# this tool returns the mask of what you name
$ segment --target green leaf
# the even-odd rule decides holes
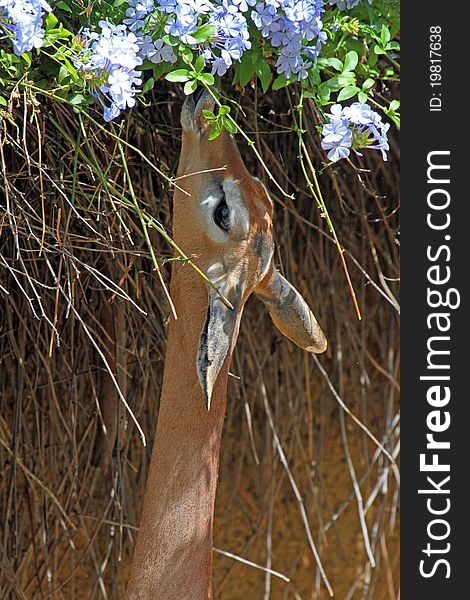
[[[327,87],[325,87],[321,89],[319,93],[321,99],[323,103],[325,103],[329,102],[331,93],[329,88]]]
[[[375,47],[379,47],[378,46],[374,46],[369,52],[367,63],[369,67],[370,68],[374,68],[378,61],[378,56],[376,52],[375,51]]]
[[[362,57],[366,55],[366,50],[364,46],[364,40],[360,40],[352,38],[353,37],[348,37],[346,41],[345,42],[345,46],[347,50],[348,51],[352,50],[356,51],[359,57],[359,62],[361,58]]]
[[[390,41],[391,37],[390,31],[389,31],[388,27],[384,24],[383,23],[381,30],[381,35],[380,35],[383,46],[386,46],[389,41]]]
[[[51,12],[49,12],[45,20],[46,27],[46,31],[50,31],[49,30],[54,28],[54,27],[58,22],[58,20],[56,16]]]
[[[82,94],[78,94],[78,93],[72,96],[69,101],[74,106],[82,104],[85,100],[84,96]]]
[[[354,72],[350,72],[348,71],[337,76],[338,83],[343,87],[347,85],[352,85],[356,83],[356,76]]]
[[[346,86],[339,93],[337,98],[338,102],[349,99],[357,94],[360,90],[361,89],[356,86]]]
[[[230,111],[230,107],[226,105],[222,105],[221,107],[220,105],[218,112],[219,116],[223,116],[227,115]]]
[[[196,79],[192,79],[188,81],[187,81],[184,86],[184,93],[185,95],[189,95],[193,93],[197,88],[198,87],[198,83]]]
[[[385,52],[380,46],[376,45],[374,45],[373,49],[375,54],[378,55],[385,54]]]
[[[191,65],[193,62],[193,54],[190,48],[184,46],[184,45],[180,44],[178,49],[181,56],[186,63],[186,64]]]
[[[213,86],[215,82],[214,76],[212,74],[208,73],[203,73],[198,76],[199,80],[208,86]]]
[[[64,65],[62,65],[59,70],[58,77],[59,84],[60,82],[61,84],[64,80],[66,78],[69,76],[69,72],[66,66]]]
[[[0,105],[3,106],[7,106],[7,102],[6,99],[1,96],[0,97]]]
[[[274,81],[272,87],[273,91],[275,91],[283,88],[289,85],[289,80],[283,75],[285,74],[280,74]]]
[[[166,34],[168,35],[165,35],[161,38],[164,43],[173,47],[177,46],[180,44],[180,40],[176,37],[171,35]]]
[[[256,65],[256,71],[261,83],[263,92],[264,94],[268,91],[271,80],[271,69],[268,63],[264,59]]]
[[[208,24],[200,27],[191,35],[196,41],[197,43],[201,43],[214,36],[217,30],[217,26]]]
[[[390,104],[389,109],[393,111],[396,111],[400,106],[400,101],[398,100],[393,100]]]
[[[191,73],[189,70],[185,69],[178,69],[169,73],[165,76],[165,79],[171,82],[184,82],[188,81],[191,77]]]
[[[60,26],[59,28],[48,29],[44,38],[44,42],[43,47],[49,47],[53,45],[55,41],[62,40],[66,39],[74,35],[69,31]]]
[[[224,126],[227,131],[232,134],[236,134],[238,130],[238,129],[235,123],[234,123],[228,119],[227,119],[225,120],[224,121]]]
[[[365,91],[371,89],[374,85],[375,83],[373,79],[371,78],[369,78],[365,80],[362,86],[362,90]]]
[[[59,8],[67,12],[72,12],[72,10],[69,5],[65,2],[61,0],[56,4],[57,8]]]
[[[142,89],[142,93],[145,93],[154,88],[155,80],[153,77],[150,77],[144,84]]]
[[[395,113],[393,113],[389,115],[390,118],[397,127],[399,130],[400,128],[400,124],[401,118],[400,120],[400,115]]]
[[[208,137],[208,140],[213,140],[217,138],[220,134],[221,132],[221,128],[219,124],[217,122]]]
[[[204,69],[205,63],[204,57],[203,55],[199,55],[195,62],[195,64],[194,66],[197,73],[201,73]]]
[[[358,101],[363,104],[367,102],[368,98],[366,94],[362,91],[358,93]]]
[[[308,80],[311,86],[311,87],[316,88],[321,83],[321,79],[318,67],[314,64],[309,70],[308,76]]]
[[[43,90],[47,89],[48,85],[49,85],[49,81],[45,79],[40,79],[35,82],[35,87],[40,89]]]
[[[30,51],[21,55],[21,59],[26,63],[27,68],[29,68],[31,65],[32,60]]]
[[[240,66],[239,77],[239,82],[241,86],[245,87],[249,82],[255,73],[256,71],[256,66],[253,61],[253,53],[244,53]]]
[[[61,58],[64,62],[64,64],[67,68],[68,72],[71,77],[73,81],[77,81],[79,79],[79,75],[76,68],[73,65],[66,57]]]
[[[211,120],[216,119],[216,118],[215,114],[211,111],[207,109],[202,109],[202,115],[207,119]]]
[[[333,57],[331,58],[321,58],[317,61],[319,66],[330,66],[339,71],[343,71],[343,65],[342,61],[337,58]]]
[[[346,72],[342,74],[332,78],[323,83],[320,87],[322,88],[325,87],[329,88],[332,92],[336,92],[347,86],[355,85],[355,74],[352,72]]]
[[[350,71],[354,71],[358,63],[358,54],[354,51],[352,50],[347,53],[344,60],[344,64],[343,73],[349,72]]]

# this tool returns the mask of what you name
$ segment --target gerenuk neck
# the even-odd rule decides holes
[[[214,392],[210,411],[207,411],[196,371],[196,356],[199,339],[207,308],[207,290],[189,265],[176,264],[173,269],[171,292],[178,316],[177,320],[172,319],[170,325],[160,407],[140,526],[127,592],[127,600],[206,600],[211,599],[213,518],[219,463],[220,441],[226,406],[226,393],[229,356],[218,379]]]

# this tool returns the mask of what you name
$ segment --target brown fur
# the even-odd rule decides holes
[[[171,294],[178,316],[170,325],[160,408],[139,533],[136,545],[127,592],[128,600],[207,600],[211,598],[212,544],[213,517],[219,462],[219,448],[225,412],[228,370],[238,331],[235,327],[230,349],[215,383],[210,411],[206,410],[203,392],[196,371],[196,356],[208,305],[207,286],[191,267],[177,262],[172,273]],[[227,274],[236,269],[244,293],[236,307],[238,323],[247,297],[259,286],[265,295],[270,293],[263,280],[271,280],[274,270],[272,262],[272,203],[262,183],[251,177],[242,160],[233,137],[225,132],[212,142],[207,141],[207,127],[201,115],[201,107],[214,108],[207,93],[196,107],[187,100],[182,113],[183,135],[179,175],[195,174],[179,180],[178,184],[191,195],[175,190],[173,228],[175,241],[205,270],[214,258],[222,263]],[[249,233],[244,239],[230,239],[222,244],[215,243],[206,235],[200,216],[199,200],[213,180],[221,181],[230,175],[237,182],[250,217]],[[224,171],[200,172],[225,167]],[[265,242],[261,244],[259,235],[264,236]]]

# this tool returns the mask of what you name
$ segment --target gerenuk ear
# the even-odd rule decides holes
[[[206,401],[207,409],[210,409],[212,393],[218,376],[232,344],[236,341],[241,317],[240,298],[232,299],[233,310],[226,306],[217,292],[210,288],[209,293],[208,307],[205,322],[200,337],[196,364],[198,376]]]
[[[322,353],[327,349],[327,341],[314,315],[303,298],[297,290],[273,267],[266,277],[255,290],[256,294],[266,305],[273,322],[279,331],[301,348],[309,352]]]

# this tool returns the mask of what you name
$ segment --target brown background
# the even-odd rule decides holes
[[[115,140],[90,121],[80,124],[77,116],[65,106],[19,97],[11,123],[7,120],[1,134],[0,218],[2,222],[0,283],[10,294],[1,291],[0,350],[0,598],[122,599],[135,535],[156,418],[165,351],[165,323],[169,308],[158,276],[152,269],[138,217],[124,203],[130,192]],[[265,181],[276,203],[277,262],[313,307],[329,340],[329,350],[317,362],[277,334],[260,303],[250,299],[244,315],[229,386],[229,405],[222,445],[220,484],[216,504],[215,547],[285,574],[290,583],[216,552],[214,559],[214,596],[222,600],[315,600],[328,598],[309,545],[300,509],[304,505],[309,527],[337,599],[398,599],[398,482],[388,459],[339,405],[338,397],[395,457],[398,451],[398,411],[399,325],[396,301],[398,270],[398,151],[396,133],[392,125],[390,162],[384,163],[374,150],[332,166],[320,176],[321,189],[341,241],[363,318],[358,321],[339,255],[321,213],[310,195],[297,159],[298,149],[291,108],[299,99],[292,90],[265,96],[250,89],[240,99],[245,114],[237,113],[237,120],[256,142],[271,172],[296,200],[280,197],[245,144],[238,142],[250,170]],[[178,116],[183,96],[176,87],[158,83],[150,106],[137,110],[114,131],[135,148],[124,146],[132,183],[139,202],[171,231],[171,192],[167,183],[141,156],[171,176],[177,164],[180,138]],[[318,116],[307,101],[304,116],[305,141],[314,165],[321,170],[325,156],[319,145]],[[121,403],[90,335],[104,354],[150,443],[145,450]],[[99,431],[102,416],[118,415],[115,448]],[[274,445],[275,430],[302,499],[300,503]],[[363,512],[376,568],[369,567],[359,513]],[[171,257],[171,249],[157,233],[151,232],[158,256]],[[162,279],[168,284],[170,264],[161,265]],[[122,292],[148,313],[143,316]],[[270,427],[267,410],[274,416]]]

